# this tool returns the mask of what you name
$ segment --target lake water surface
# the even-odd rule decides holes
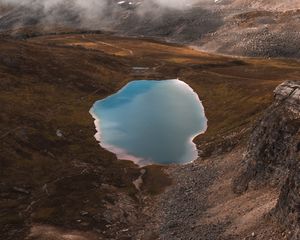
[[[192,141],[194,137],[205,131],[207,127],[207,121],[202,104],[197,94],[185,83],[179,80],[164,80],[160,81],[150,80],[140,80],[130,82],[118,92],[102,100],[96,102],[90,111],[95,119],[96,128],[98,133],[95,136],[102,147],[116,154],[119,159],[123,159],[132,160],[142,165],[153,163],[165,164],[178,163],[186,163],[194,160],[198,157],[196,146]]]

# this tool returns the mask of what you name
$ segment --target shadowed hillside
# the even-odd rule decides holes
[[[136,240],[283,240],[299,240],[300,225],[299,166],[300,141],[299,134],[300,28],[299,0],[280,1],[276,0],[221,0],[217,1],[199,0],[183,1],[169,0],[133,1],[55,0],[0,0],[0,240]],[[89,111],[95,102],[116,92],[133,80],[160,80],[179,79],[185,82],[200,96],[208,122],[208,130],[193,140],[197,148],[199,158],[190,164],[152,165],[142,167],[131,161],[120,159],[100,146],[94,136],[96,132],[94,120]]]
[[[0,18],[0,31],[19,32],[24,27],[37,27],[54,31],[59,27],[76,28],[92,30],[107,30],[116,32],[117,34],[163,38],[169,41],[194,45],[206,51],[222,53],[233,55],[269,57],[300,58],[300,45],[300,13],[298,1],[289,1],[285,2],[279,1],[218,1],[192,1],[190,5],[184,5],[177,7],[160,4],[154,1],[126,1],[122,2],[116,1],[100,1],[101,4],[94,7],[89,7],[73,4],[72,1],[66,2],[60,2],[46,7],[42,4],[34,1],[30,4],[12,6],[10,10],[6,9]]]
[[[147,236],[151,239],[159,234],[158,229],[150,224],[146,232],[144,226],[159,217],[158,213],[154,215],[155,209],[160,206],[157,202],[161,193],[173,181],[165,174],[169,167],[151,166],[144,168],[140,190],[132,183],[141,176],[141,170],[131,162],[117,160],[115,156],[101,148],[93,137],[95,133],[93,119],[88,112],[94,101],[101,99],[115,92],[132,79],[167,79],[178,78],[189,84],[199,95],[204,105],[209,127],[207,133],[195,139],[200,155],[204,158],[231,150],[246,137],[252,121],[257,118],[271,101],[272,89],[284,79],[299,77],[300,67],[297,62],[289,61],[250,59],[240,59],[211,55],[174,44],[167,44],[157,41],[142,39],[120,38],[104,34],[71,34],[46,35],[18,40],[11,37],[1,38],[0,65],[1,87],[1,148],[0,203],[1,239],[23,239],[29,235],[34,239],[44,239],[52,236],[53,239],[64,239],[65,235],[79,236],[83,239],[134,239],[140,236]],[[141,72],[134,69],[138,67],[147,67]],[[213,232],[211,236],[216,236],[222,232]]]

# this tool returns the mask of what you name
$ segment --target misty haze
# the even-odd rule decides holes
[[[0,0],[0,240],[251,240],[300,240],[300,235],[300,61],[300,0],[50,0]]]

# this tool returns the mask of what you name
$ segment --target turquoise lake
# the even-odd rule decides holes
[[[90,112],[95,119],[95,123],[97,131],[96,138],[102,147],[116,154],[119,159],[132,160],[141,165],[156,163],[160,164],[187,163],[193,161],[198,157],[198,153],[195,144],[192,142],[193,138],[206,131],[207,125],[207,119],[206,119],[203,106],[198,96],[189,85],[179,80],[138,80],[129,83],[116,93],[102,100],[95,102]]]

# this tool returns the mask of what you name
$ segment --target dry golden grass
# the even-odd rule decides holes
[[[85,208],[83,201],[87,198],[91,199],[89,205],[96,204],[91,211],[95,213],[103,212],[101,201],[107,199],[108,194],[114,196],[120,191],[135,200],[137,192],[132,182],[140,176],[139,167],[128,161],[118,161],[114,155],[101,148],[93,137],[95,132],[93,120],[88,112],[94,102],[115,92],[131,80],[138,79],[167,79],[178,78],[188,83],[199,95],[203,103],[208,120],[208,131],[194,140],[198,145],[210,141],[221,141],[222,137],[250,127],[253,121],[271,102],[273,89],[285,79],[300,79],[300,64],[290,60],[239,59],[222,56],[215,56],[178,45],[143,39],[135,39],[93,34],[63,34],[36,37],[23,40],[8,38],[0,39],[0,63],[1,141],[0,180],[9,189],[16,185],[25,188],[32,193],[17,202],[18,212],[14,209],[16,195],[8,189],[6,199],[0,201],[0,212],[1,224],[8,226],[23,226],[25,220],[17,214],[26,210],[32,201],[36,201],[26,217],[38,222],[54,224],[76,228],[74,221],[80,208]],[[162,167],[151,166],[145,176],[143,194],[158,194],[171,182],[165,174]],[[105,183],[114,188],[110,193],[94,187]],[[136,72],[133,68],[139,66],[150,68],[141,72]],[[50,192],[50,198],[42,190],[46,183]],[[58,129],[64,133],[62,139],[55,134]],[[8,230],[4,227],[0,232],[4,237]],[[96,226],[105,230],[105,223]]]

